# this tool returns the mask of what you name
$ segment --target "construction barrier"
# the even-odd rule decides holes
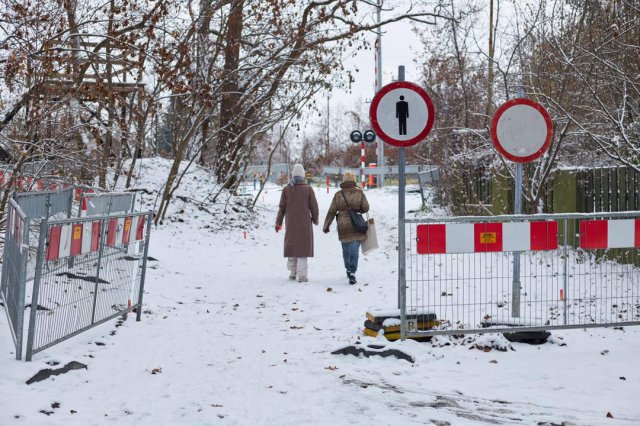
[[[444,219],[405,219],[406,253],[401,254],[405,271],[405,282],[399,284],[399,308],[405,312],[404,330],[407,337],[428,335],[488,332],[547,331],[552,329],[640,325],[640,212],[634,212],[448,218]],[[405,313],[417,311],[436,316],[439,324],[427,330],[419,330],[414,324],[427,321],[426,317],[409,322]]]
[[[30,360],[34,354],[109,319],[135,309],[140,320],[151,218],[151,212],[132,213],[134,194],[90,194],[100,201],[91,214],[102,208],[108,211],[126,211],[124,213],[72,218],[75,208],[82,215],[82,207],[73,201],[88,199],[92,188],[70,187],[56,191],[14,193],[8,203],[4,254],[0,292],[16,348],[16,358],[20,359],[23,351],[24,317],[25,308],[29,308],[29,325],[26,346],[26,359]],[[31,292],[31,303],[27,303]]]
[[[108,320],[136,309],[140,321],[151,220],[151,212],[92,217],[64,219],[45,222],[41,227],[37,254],[36,275],[34,281],[26,354],[27,362],[34,354]]]

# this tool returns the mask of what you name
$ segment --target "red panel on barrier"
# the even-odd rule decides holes
[[[130,240],[130,233],[131,229],[132,219],[131,217],[126,217],[124,220],[124,225],[122,241],[123,244],[128,244]]]
[[[71,239],[70,256],[76,256],[82,253],[82,236],[83,224],[73,224],[72,227]]]
[[[100,236],[101,224],[99,221],[96,221],[92,223],[92,230],[91,247],[91,251],[98,251],[99,247]]]
[[[636,219],[635,222],[635,247],[640,247],[640,219]]]
[[[48,246],[46,258],[48,260],[53,260],[58,259],[59,255],[60,240],[61,230],[62,227],[58,225],[59,226],[52,226],[49,231],[48,242]]]
[[[474,252],[501,252],[503,246],[502,227],[502,223],[476,223],[474,226]]]
[[[143,238],[143,234],[146,217],[144,216],[140,216],[138,222],[136,234],[136,240],[142,240]]]
[[[557,222],[553,221],[550,222],[544,221],[530,223],[531,250],[535,251],[538,250],[556,250],[558,247],[558,240],[557,235],[558,227]]]
[[[608,221],[604,220],[584,220],[580,222],[580,247],[586,249],[606,249],[608,246]]]
[[[117,221],[117,219],[113,218],[115,219],[109,219],[108,225],[107,236],[107,240],[106,245],[112,247],[116,245]]]
[[[416,229],[417,237],[417,254],[433,254],[446,253],[446,224],[431,224],[429,225],[418,225]]]

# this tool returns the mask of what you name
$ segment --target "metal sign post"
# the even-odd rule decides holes
[[[523,163],[533,161],[545,153],[551,142],[553,134],[552,123],[548,112],[539,104],[531,100],[520,97],[509,101],[499,107],[492,120],[491,131],[492,141],[497,151],[507,159],[516,162],[515,174],[514,209],[514,214],[522,214],[522,193]],[[513,256],[512,303],[511,316],[515,318],[520,318],[520,295],[521,291],[520,268],[520,251],[514,251]]]
[[[426,92],[419,86],[405,81],[405,73],[404,66],[400,66],[398,70],[398,81],[392,83],[385,86],[378,91],[372,101],[370,109],[370,117],[372,126],[375,132],[383,141],[399,148],[398,155],[398,171],[399,175],[398,192],[398,306],[400,310],[401,330],[401,340],[406,338],[406,277],[405,205],[405,188],[406,184],[405,167],[405,148],[415,145],[425,139],[433,127],[434,119],[434,109],[432,101]]]
[[[401,325],[406,323],[406,263],[405,255],[406,251],[405,242],[405,230],[404,226],[405,212],[405,187],[406,183],[405,168],[405,148],[401,146],[398,151],[399,174],[398,191],[399,202],[398,203],[398,295],[398,307],[400,310],[400,315]],[[404,66],[399,66],[398,71],[398,81],[402,82],[405,81],[405,70]],[[406,336],[406,326],[401,327],[401,339],[404,340]]]
[[[520,251],[513,252],[514,265],[513,268],[512,293],[512,318],[520,318],[520,292],[521,288],[520,275]],[[515,173],[515,183],[514,206],[514,214],[522,214],[522,187],[523,163],[517,163]]]

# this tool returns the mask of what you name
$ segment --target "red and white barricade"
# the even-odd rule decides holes
[[[54,225],[49,228],[47,240],[46,260],[54,260],[71,256],[77,256],[99,251],[100,245],[100,234],[102,224],[100,220]],[[105,246],[114,247],[124,245],[144,239],[146,216],[138,215],[108,219]]]
[[[580,222],[580,247],[584,249],[602,249],[625,248],[636,248],[640,247],[640,219],[615,219],[611,220],[584,220]]]
[[[519,251],[554,250],[558,247],[557,233],[558,229],[557,221],[537,221],[535,222],[517,222],[501,223],[497,222],[473,223],[424,224],[416,227],[417,239],[417,254],[473,253],[490,252]]]

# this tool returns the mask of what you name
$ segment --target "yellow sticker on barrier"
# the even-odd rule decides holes
[[[82,225],[77,225],[73,227],[73,239],[76,240],[81,239],[82,237]]]
[[[484,233],[480,233],[480,243],[485,244],[492,244],[496,243],[497,239],[497,233],[495,232],[482,232]]]

